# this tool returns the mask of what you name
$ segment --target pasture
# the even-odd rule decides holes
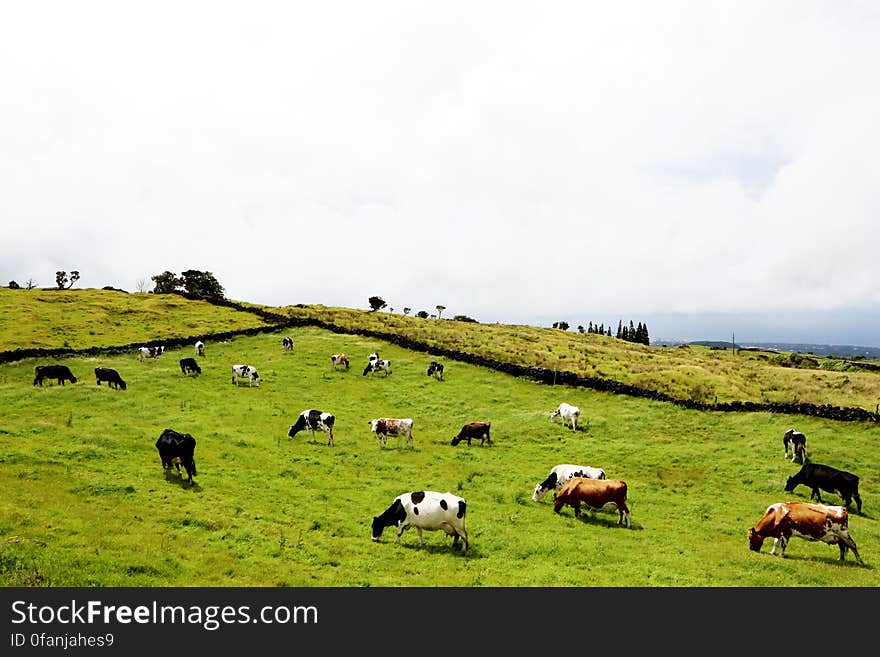
[[[138,363],[137,353],[51,359],[69,366],[78,379],[76,384],[33,386],[34,367],[51,361],[32,359],[0,364],[0,582],[5,586],[382,586],[841,587],[877,587],[880,558],[880,462],[876,455],[878,426],[763,413],[731,414],[691,411],[667,404],[560,386],[548,386],[449,360],[442,383],[425,374],[432,357],[368,338],[308,328],[207,343],[201,375],[182,375],[177,360],[194,354],[192,348],[170,349],[155,362]],[[784,482],[800,467],[783,458],[782,435],[791,425],[806,434],[812,459],[860,475],[864,515],[850,514],[850,529],[867,567],[837,562],[837,547],[793,538],[785,559],[769,556],[771,541],[758,554],[749,551],[746,533],[771,502],[810,497],[807,489],[783,493]],[[570,507],[554,515],[551,494],[538,504],[530,500],[534,486],[561,461],[597,466],[628,484],[633,529],[617,526],[617,511],[599,511],[575,520]],[[460,555],[443,532],[425,532],[426,545],[420,549],[415,528],[406,531],[396,546],[394,529],[387,529],[378,544],[370,541],[370,524],[400,493],[425,489],[454,493],[467,499],[468,555]],[[195,436],[196,485],[189,489],[176,473],[163,473],[154,443],[165,427]],[[334,447],[327,447],[325,435],[287,437],[288,426],[308,407],[335,413]],[[383,450],[368,427],[375,417],[413,417],[414,450],[391,438]],[[449,444],[463,424],[475,420],[491,420],[493,445]],[[549,421],[549,415],[562,400],[578,405],[582,412],[578,432]],[[262,378],[260,387],[231,384],[231,364],[253,364]],[[129,385],[126,391],[95,385],[95,366],[116,368]],[[393,375],[361,375],[369,352],[393,361]],[[347,353],[352,369],[331,370],[330,354]],[[282,335],[294,338],[294,351],[282,350]],[[835,495],[823,494],[826,503],[839,503]]]

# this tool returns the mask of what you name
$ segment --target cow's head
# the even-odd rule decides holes
[[[786,481],[785,488],[784,487],[785,492],[791,492],[797,487],[797,482],[794,477],[788,477]]]
[[[461,434],[458,435],[452,438],[451,444],[452,446],[456,446],[463,438]]]
[[[371,538],[374,542],[378,542],[383,532],[386,525],[380,517],[373,517],[371,528]]]
[[[754,527],[750,528],[748,533],[749,545],[750,550],[757,552],[759,552],[762,546],[764,538],[758,533]]]

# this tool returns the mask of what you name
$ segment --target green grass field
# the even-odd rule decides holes
[[[560,386],[547,386],[446,359],[443,383],[425,376],[431,355],[409,351],[381,341],[312,327],[208,343],[201,376],[182,376],[177,359],[193,355],[192,348],[169,350],[155,362],[138,363],[137,354],[21,360],[0,365],[0,582],[5,586],[347,586],[365,586],[877,587],[880,537],[876,425],[757,413],[696,412],[668,404]],[[792,538],[784,559],[748,550],[746,533],[771,502],[809,498],[805,488],[784,494],[784,481],[800,467],[783,458],[781,436],[790,425],[805,433],[813,460],[859,474],[864,515],[851,512],[850,529],[867,566],[857,567],[851,555],[840,565],[837,547]],[[470,550],[462,557],[442,532],[427,532],[421,549],[414,529],[406,531],[397,546],[390,528],[379,543],[370,541],[370,522],[400,493],[423,489],[453,492],[467,498]],[[530,500],[532,489],[561,461],[597,466],[628,484],[633,528],[618,527],[616,511],[600,511],[575,520],[570,507],[554,515],[550,495],[538,504]],[[188,488],[176,474],[164,474],[154,444],[165,427],[191,433],[196,439],[197,485]],[[336,414],[335,447],[327,447],[325,436],[287,438],[288,425],[307,407]],[[392,440],[383,450],[369,429],[370,418],[403,415],[415,419],[415,450]],[[470,420],[491,420],[493,445],[449,445],[461,425]],[[35,365],[66,363],[78,378],[77,384],[32,386]],[[576,432],[549,421],[549,413],[563,400],[582,408],[581,429]],[[98,365],[117,369],[129,385],[123,392],[96,385],[91,371]],[[263,379],[261,387],[231,385],[231,364],[254,364]],[[360,375],[368,354],[375,350],[394,364],[391,377]],[[331,372],[329,355],[341,351],[351,356],[351,370]],[[119,343],[135,342],[143,327],[136,324]],[[294,338],[294,352],[280,348],[283,334]],[[838,504],[839,498],[823,493],[824,501]]]

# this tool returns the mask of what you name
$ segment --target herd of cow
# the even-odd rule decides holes
[[[783,435],[784,457],[802,465],[800,471],[787,479],[784,490],[790,493],[801,484],[811,489],[810,502],[791,501],[772,503],[757,524],[748,530],[749,549],[758,552],[766,538],[774,538],[772,554],[779,548],[783,557],[791,536],[838,545],[842,562],[847,551],[852,550],[857,563],[864,566],[848,527],[848,509],[854,500],[860,515],[862,504],[858,489],[859,478],[854,474],[825,465],[809,462],[805,434],[789,428]],[[453,538],[453,547],[461,540],[461,553],[467,551],[466,500],[453,494],[433,491],[415,491],[399,495],[383,513],[373,518],[371,539],[377,542],[386,527],[397,526],[397,543],[407,528],[417,528],[420,545],[424,544],[423,531],[441,530]],[[582,505],[590,510],[615,509],[620,513],[618,523],[631,527],[626,482],[620,479],[608,479],[604,470],[598,467],[563,463],[553,467],[545,479],[536,485],[531,500],[538,503],[550,490],[554,491],[553,510],[557,514],[566,506],[572,506],[575,516],[580,516]],[[155,442],[164,471],[176,469],[179,476],[183,465],[190,487],[197,473],[194,456],[196,441],[191,435],[166,428]],[[333,446],[334,415],[317,409],[305,409],[287,431],[290,438],[304,430],[313,441],[318,430],[328,436],[327,446]],[[388,436],[402,437],[407,445],[414,447],[413,418],[376,418],[369,421],[371,432],[375,433],[380,446],[386,447]],[[492,445],[489,421],[473,421],[465,424],[451,442],[453,446],[476,439]],[[77,379],[66,365],[36,366],[34,384],[42,386],[45,379],[76,383]],[[562,402],[549,416],[551,421],[559,418],[576,432],[580,416],[580,408]],[[126,390],[126,383],[115,369],[96,367],[94,372],[98,386],[105,380],[111,388]],[[232,368],[232,384],[244,379],[252,386],[261,384],[256,368],[247,364],[234,364]],[[387,377],[391,374],[391,361],[381,359],[375,351],[369,357],[362,375],[381,372]],[[193,357],[184,357],[179,362],[182,374],[201,374],[201,368]],[[162,346],[139,347],[139,360],[156,359],[166,351]],[[332,368],[343,367],[349,370],[350,362],[346,355],[341,353],[330,356]],[[431,361],[426,374],[443,381],[444,364]],[[826,505],[821,498],[820,490],[840,496],[846,505]],[[293,351],[293,339],[284,336],[281,344],[284,351]],[[200,340],[195,343],[195,354],[204,358],[205,344]]]

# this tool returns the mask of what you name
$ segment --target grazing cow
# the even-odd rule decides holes
[[[461,553],[466,554],[468,543],[466,527],[466,500],[450,493],[440,493],[431,491],[405,493],[395,498],[392,504],[380,515],[373,518],[371,538],[377,543],[385,527],[397,526],[398,530],[395,542],[399,544],[402,533],[409,527],[416,527],[421,547],[425,544],[423,530],[433,531],[442,530],[454,538],[451,546],[455,547],[461,537]]]
[[[566,421],[570,423],[573,431],[577,431],[577,425],[580,414],[580,410],[578,407],[565,403],[561,403],[556,410],[551,413],[550,417],[551,421],[558,417],[562,418],[563,427]]]
[[[373,373],[383,371],[386,377],[392,373],[391,368],[391,360],[380,359],[377,352],[373,352],[370,356],[362,375],[365,376],[369,373]]]
[[[237,364],[232,366],[232,383],[236,385],[238,384],[238,379],[243,378],[247,379],[250,387],[256,384],[258,388],[261,380],[256,369],[252,366],[244,364]]]
[[[282,340],[283,351],[292,351],[294,347],[292,338],[288,337],[284,337]]]
[[[387,440],[388,436],[404,436],[410,447],[414,447],[412,431],[413,427],[413,420],[410,418],[378,418],[370,421],[371,431],[375,433],[378,441],[381,446],[387,446]]]
[[[545,480],[536,485],[533,493],[532,501],[539,502],[549,490],[557,490],[561,489],[565,482],[575,476],[596,479],[606,479],[606,474],[603,469],[595,467],[563,463],[553,467]]]
[[[344,354],[340,353],[341,354],[334,354],[330,356],[332,369],[336,370],[337,366],[344,366],[347,371],[350,367],[350,363],[348,358]]]
[[[806,442],[806,437],[803,433],[798,432],[791,428],[785,432],[783,437],[784,453],[784,457],[788,459],[790,451],[791,462],[805,463],[807,455],[805,444]]]
[[[179,363],[181,371],[185,375],[190,372],[201,374],[202,370],[195,359],[191,357],[188,357],[180,359]]]
[[[477,421],[465,424],[456,436],[452,439],[451,444],[454,446],[465,439],[470,446],[472,439],[480,439],[481,446],[485,442],[492,444],[490,437],[490,422]]]
[[[100,367],[96,367],[94,371],[96,378],[97,385],[100,385],[102,381],[108,381],[108,387],[112,387],[119,389],[126,390],[127,387],[125,382],[121,377],[118,372],[114,369]]]
[[[575,516],[580,516],[580,508],[582,503],[592,510],[602,508],[607,505],[618,508],[619,516],[618,524],[622,524],[625,518],[627,528],[631,526],[629,509],[626,503],[627,497],[627,485],[623,480],[605,479],[595,479],[583,477],[573,477],[564,483],[561,489],[554,494],[554,512],[559,513],[562,507],[566,504],[573,507]]]
[[[167,471],[176,465],[179,474],[181,463],[187,471],[189,486],[193,485],[193,476],[197,475],[194,457],[194,451],[196,443],[195,439],[188,433],[180,433],[171,429],[165,429],[157,440],[156,444],[162,463],[163,471]]]
[[[333,429],[335,422],[335,418],[332,414],[312,409],[306,409],[300,414],[294,424],[289,426],[288,436],[292,438],[300,431],[304,429],[307,430],[309,437],[314,438],[316,430],[321,430],[328,434],[328,446],[333,446]]]
[[[200,340],[195,343],[195,355],[199,357],[205,357],[205,343]]]
[[[144,362],[148,358],[152,358],[153,362],[157,361],[158,357],[163,354],[165,350],[164,346],[148,346],[139,348],[139,361]]]
[[[821,464],[809,463],[803,465],[798,473],[786,480],[785,492],[792,492],[799,485],[804,485],[811,488],[810,500],[815,498],[821,505],[820,489],[830,493],[836,494],[843,499],[848,509],[853,499],[856,501],[858,513],[861,514],[862,506],[858,490],[859,482],[859,477],[851,473]]]
[[[35,378],[33,383],[34,387],[38,384],[42,387],[44,379],[52,379],[57,380],[59,384],[64,385],[66,380],[76,384],[77,379],[72,373],[68,367],[64,365],[47,365],[45,366],[35,366]]]
[[[844,560],[847,549],[851,549],[858,565],[864,565],[859,555],[857,547],[848,530],[848,512],[843,506],[830,506],[805,502],[779,502],[769,506],[757,524],[748,531],[749,546],[752,551],[759,552],[764,540],[771,537],[775,540],[770,555],[776,554],[777,546],[781,547],[780,557],[784,557],[788,542],[792,536],[798,537],[809,541],[818,541],[838,545],[840,552],[839,561]]]
[[[444,369],[444,364],[433,361],[432,360],[427,371],[427,376],[432,376],[432,375],[440,381],[444,380],[443,379]]]

